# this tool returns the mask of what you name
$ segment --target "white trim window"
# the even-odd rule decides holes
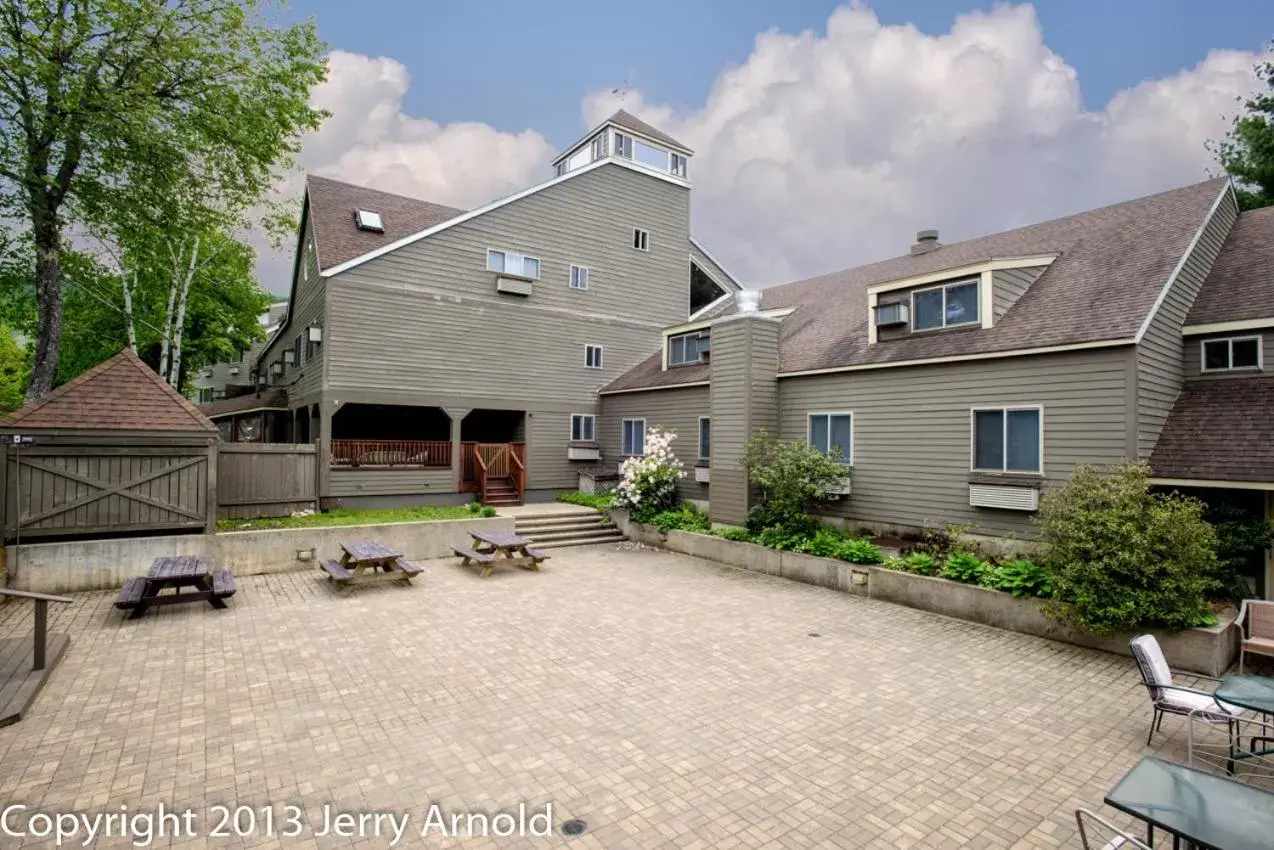
[[[972,471],[985,472],[1043,474],[1043,408],[1037,405],[1004,407],[976,407],[971,409],[970,466]]]
[[[849,412],[819,412],[808,414],[807,433],[810,446],[821,452],[832,454],[838,462],[848,466],[853,464],[853,414]]]
[[[600,345],[586,344],[586,368],[595,369],[603,369],[603,347]]]
[[[1263,352],[1262,337],[1256,336],[1233,337],[1203,340],[1201,347],[1201,371],[1205,373],[1258,370],[1263,369]]]
[[[540,272],[540,259],[511,252],[489,249],[487,253],[487,269],[498,273],[534,279],[538,279]]]
[[[614,135],[614,155],[630,159],[633,159],[633,138],[626,134],[617,131]]]
[[[688,161],[686,157],[676,153],[670,153],[670,173],[685,180],[688,175]]]
[[[668,337],[668,366],[694,364],[702,362],[710,348],[710,337],[705,333],[697,331]]]
[[[585,291],[589,289],[589,268],[582,266],[570,265],[570,288],[577,290]]]
[[[633,235],[633,248],[642,251],[649,251],[649,231],[639,228],[634,228]]]
[[[592,140],[590,148],[592,160],[595,161],[602,158],[606,155],[606,150],[605,135],[600,133]]]
[[[591,414],[572,414],[571,423],[571,440],[576,441],[591,442],[595,440],[595,415]]]
[[[980,279],[974,278],[916,290],[911,293],[911,306],[912,328],[917,331],[956,327],[980,323]]]
[[[703,461],[709,460],[711,456],[711,436],[710,417],[706,416],[700,416],[698,422],[698,432],[699,436],[698,449],[698,460]]]
[[[623,419],[621,423],[621,455],[627,457],[644,455],[645,425],[645,419]]]

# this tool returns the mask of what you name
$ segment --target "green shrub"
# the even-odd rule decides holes
[[[706,532],[710,530],[711,524],[708,515],[697,510],[691,504],[683,504],[679,509],[664,511],[654,515],[651,521],[662,533],[667,533],[672,530],[681,530]]]
[[[755,533],[768,528],[778,528],[790,531],[809,527],[809,504],[825,497],[827,489],[832,483],[848,476],[850,471],[827,453],[821,452],[802,441],[773,440],[763,431],[748,441],[742,461],[750,483],[757,488],[759,496],[757,506],[749,511],[748,528]]]
[[[805,538],[795,545],[795,551],[821,557],[838,557],[844,543],[844,538],[839,532],[828,528],[821,528],[813,536]]]
[[[778,527],[772,527],[764,530],[754,537],[755,543],[782,551],[793,551],[803,542],[807,539],[807,535],[800,532],[794,532]]]
[[[851,538],[843,541],[836,556],[841,559],[856,564],[880,564],[885,560],[880,548],[866,538]]]
[[[713,531],[714,534],[728,540],[739,542],[751,542],[752,536],[746,528],[738,527],[722,527]]]
[[[947,557],[941,575],[946,578],[964,583],[973,584],[981,583],[990,566],[987,562],[968,552],[958,551],[951,554]]]
[[[1208,593],[1216,587],[1218,571],[1216,533],[1203,518],[1203,504],[1194,498],[1151,492],[1148,465],[1127,461],[1112,469],[1085,465],[1076,468],[1064,487],[1045,496],[1039,516],[1043,562],[1053,570],[1057,614],[1097,633],[1153,627],[1180,629],[1216,622],[1210,611]]]
[[[671,450],[671,444],[676,438],[675,432],[656,426],[647,429],[644,438],[644,455],[626,458],[620,466],[620,480],[615,492],[614,507],[628,510],[637,522],[650,523],[657,514],[675,508],[678,502],[677,483],[684,475],[682,463]]]
[[[493,506],[485,505],[477,501],[466,503],[466,507],[470,514],[477,516],[489,518],[496,515],[496,510]]]
[[[1220,596],[1236,602],[1250,595],[1250,589],[1242,576],[1259,573],[1262,568],[1265,550],[1269,548],[1274,532],[1269,522],[1236,506],[1227,504],[1212,504],[1206,509],[1205,518],[1214,526],[1217,537],[1218,578],[1217,591]]]
[[[1011,593],[1014,597],[1029,597],[1050,598],[1053,593],[1053,576],[1050,570],[1029,560],[1018,559],[995,567],[988,571],[983,579],[984,586],[994,589]]]
[[[556,501],[564,503],[594,508],[598,510],[603,510],[611,508],[614,502],[613,492],[594,493],[576,492],[562,492],[555,495]]]
[[[930,576],[936,575],[940,569],[940,565],[932,555],[926,552],[912,552],[903,559],[906,571],[916,574]]]
[[[905,559],[897,556],[892,556],[882,561],[881,566],[886,569],[905,572],[910,570]]]

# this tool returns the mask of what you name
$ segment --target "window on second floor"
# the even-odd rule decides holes
[[[307,352],[302,334],[298,334],[293,345],[293,362],[298,367],[304,364],[304,357]]]
[[[489,271],[534,279],[538,279],[540,271],[540,262],[537,258],[506,251],[488,250],[487,267]]]
[[[580,290],[587,290],[589,287],[589,268],[582,266],[570,265],[570,288]]]
[[[573,414],[571,428],[571,441],[584,441],[586,442],[595,440],[595,416],[592,414]]]
[[[644,455],[645,419],[624,419],[621,423],[621,456],[637,456]]]
[[[633,141],[632,137],[622,133],[616,132],[614,136],[614,154],[623,157],[631,159],[633,156]]]
[[[212,387],[206,387],[198,389],[198,402],[202,404],[209,403],[214,400],[214,391]]]
[[[1262,345],[1260,336],[1252,336],[1204,340],[1202,347],[1202,372],[1213,372],[1245,370],[1260,370],[1262,366]]]
[[[668,344],[668,366],[698,363],[703,361],[710,348],[710,338],[706,333],[698,332],[693,332],[669,337]]]
[[[710,417],[699,417],[699,435],[698,460],[709,460],[711,456],[711,447],[710,440],[711,436]]]
[[[649,234],[646,230],[638,228],[634,228],[633,235],[633,248],[644,251],[649,251]]]
[[[810,413],[808,417],[808,441],[810,446],[821,452],[832,454],[838,462],[848,465],[852,464],[853,458],[852,433],[852,413]]]
[[[926,330],[979,323],[979,280],[966,280],[935,287],[914,291],[912,295],[911,313],[914,330]]]
[[[670,170],[673,175],[683,178],[687,177],[687,157],[674,153],[670,153]]]
[[[599,345],[588,344],[586,347],[586,368],[599,369],[603,368],[603,347]]]
[[[977,408],[972,409],[971,469],[975,471],[990,472],[1042,473],[1042,409],[1036,405],[1031,407]]]

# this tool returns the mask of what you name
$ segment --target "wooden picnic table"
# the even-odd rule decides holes
[[[422,572],[422,568],[403,557],[402,553],[375,540],[354,540],[339,543],[343,551],[340,561],[328,560],[320,562],[320,568],[328,573],[328,578],[342,586],[373,581],[388,580],[393,581],[410,579]]]
[[[156,557],[146,575],[129,579],[121,590],[115,604],[122,609],[132,609],[128,619],[139,619],[150,607],[204,601],[217,609],[227,608],[224,600],[235,593],[234,579],[229,570],[214,570],[210,558],[201,554]],[[184,587],[194,587],[193,591],[181,592]],[[162,594],[165,589],[176,590],[171,594]]]
[[[472,531],[468,534],[477,542],[469,549],[454,547],[453,552],[462,558],[462,566],[468,566],[471,562],[481,566],[483,578],[490,575],[496,563],[538,571],[540,563],[550,557],[547,553],[531,547],[532,540],[511,533],[492,531]]]

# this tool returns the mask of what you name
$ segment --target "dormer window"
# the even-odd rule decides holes
[[[673,175],[685,179],[687,176],[687,158],[673,152],[670,156],[671,165],[670,170]]]
[[[617,132],[613,135],[615,144],[614,151],[615,155],[630,159],[633,159],[633,137]]]
[[[668,341],[668,365],[673,366],[699,363],[707,360],[710,349],[710,338],[706,332],[693,332],[670,337]]]
[[[971,279],[914,291],[912,295],[911,312],[914,330],[929,330],[976,324],[980,324],[979,305],[979,279]]]
[[[379,213],[362,209],[358,209],[355,215],[358,229],[371,232],[384,233],[384,228],[382,219]]]

